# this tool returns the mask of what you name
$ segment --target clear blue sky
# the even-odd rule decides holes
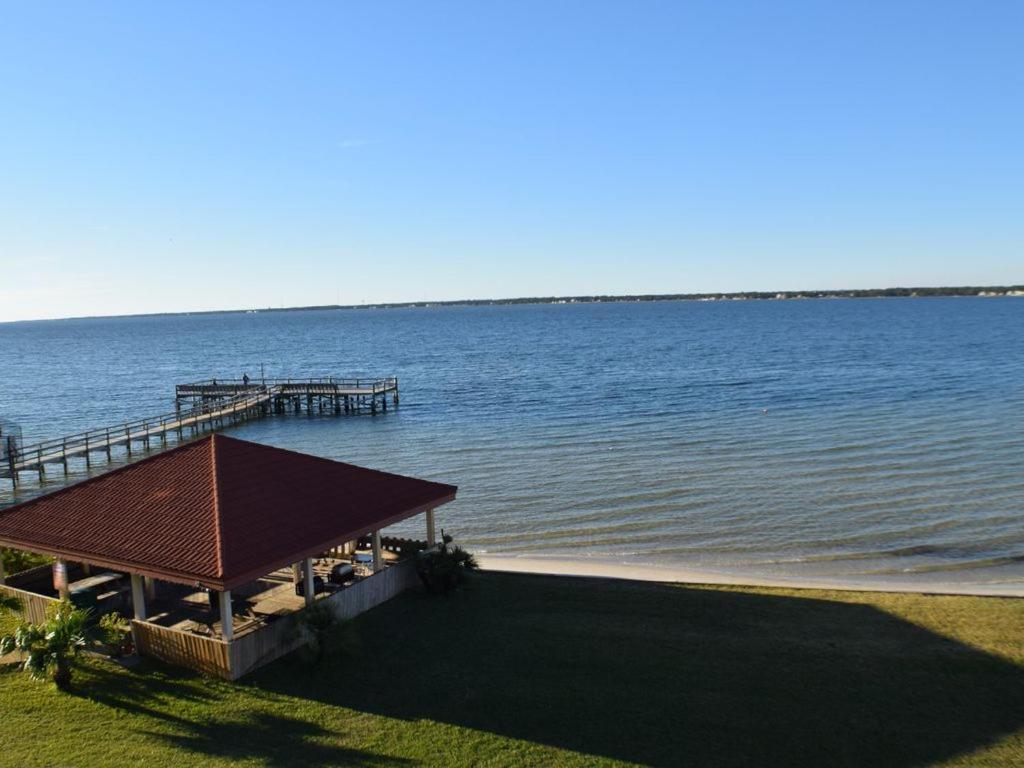
[[[1024,8],[1021,2],[541,2],[374,2],[358,3],[3,3],[0,39],[0,320],[90,314],[374,301],[594,293],[630,293],[1015,283],[1024,281]]]

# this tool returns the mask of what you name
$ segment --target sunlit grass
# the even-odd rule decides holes
[[[447,597],[409,593],[351,622],[334,635],[328,659],[314,668],[296,654],[232,685],[153,663],[129,671],[109,662],[89,661],[78,675],[75,695],[62,694],[10,668],[0,673],[0,766],[97,765],[570,765],[1005,765],[1024,764],[1024,600],[681,586],[580,579],[482,574],[465,590]]]

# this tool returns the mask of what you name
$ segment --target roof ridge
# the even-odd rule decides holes
[[[394,478],[411,479],[426,483],[431,483],[437,485],[452,485],[441,481],[430,480],[413,475],[408,475],[379,469],[321,455],[308,453],[275,445],[253,441],[245,440],[227,435],[216,433],[214,436],[221,440],[243,445],[254,446],[271,451],[282,453],[308,460],[312,459],[324,463],[343,466]]]
[[[214,433],[210,439],[211,486],[216,560],[218,576],[224,576],[223,555],[223,540],[221,526],[220,501],[220,492],[218,480],[217,445],[218,434]]]

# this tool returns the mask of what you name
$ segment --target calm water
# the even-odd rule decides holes
[[[279,417],[233,430],[240,437],[460,485],[459,501],[443,509],[438,518],[463,541],[486,552],[599,557],[781,575],[940,575],[960,581],[1024,581],[1024,298],[602,304],[273,313],[0,324],[0,416],[21,424],[27,441],[173,409],[173,384],[199,378],[257,376],[263,361],[268,375],[399,375],[403,389],[401,408],[378,417]],[[11,486],[3,480],[0,493],[9,502]]]

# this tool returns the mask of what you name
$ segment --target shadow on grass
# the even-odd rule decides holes
[[[1024,671],[1019,666],[912,625],[870,606],[790,596],[612,581],[483,574],[466,590],[446,598],[411,593],[363,616],[342,631],[359,641],[310,669],[291,656],[247,679],[263,690],[406,720],[428,719],[594,755],[654,765],[859,765],[918,766],[973,751],[1024,726]]]
[[[405,762],[391,757],[383,757],[364,751],[321,742],[317,739],[338,739],[338,729],[328,729],[311,722],[258,711],[236,720],[201,722],[181,722],[182,734],[151,733],[153,737],[163,740],[178,749],[207,756],[227,758],[234,760],[258,760],[259,764],[273,768],[301,765],[306,766],[356,766],[395,765]]]
[[[254,760],[269,768],[300,765],[361,766],[402,764],[402,760],[330,744],[342,735],[337,728],[326,729],[315,723],[266,711],[252,711],[233,718],[186,717],[179,714],[183,704],[198,704],[197,712],[209,712],[205,706],[233,696],[238,690],[231,684],[199,678],[193,673],[156,662],[148,662],[136,673],[128,674],[102,664],[92,664],[80,670],[74,694],[107,706],[158,720],[167,726],[167,731],[144,730],[146,735],[185,752],[201,756],[226,758],[234,761]]]
[[[161,703],[172,701],[176,704],[210,702],[218,698],[212,690],[195,685],[196,675],[192,672],[155,662],[148,661],[136,670],[117,669],[111,662],[97,661],[80,669],[75,675],[70,694],[123,711],[161,719],[173,719],[159,708]]]

